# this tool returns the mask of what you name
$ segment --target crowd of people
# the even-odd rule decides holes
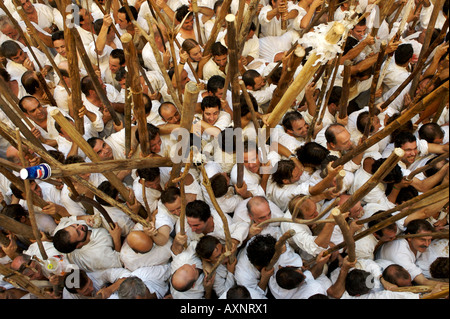
[[[7,299],[35,299],[43,297],[7,275],[6,269],[30,281],[50,299],[421,299],[448,289],[448,195],[422,205],[434,189],[448,189],[449,115],[448,90],[448,0],[292,0],[108,0],[4,0],[0,10],[0,131],[0,197],[1,201],[0,236],[0,297]],[[279,114],[281,95],[311,67],[308,62],[336,22],[347,28],[338,43],[325,49],[334,54],[322,63],[283,114]],[[19,175],[21,169],[47,163],[53,168],[78,167],[73,175],[28,180],[28,191]],[[67,41],[67,12],[72,12],[74,40],[85,47],[74,58]],[[402,155],[361,197],[354,197],[371,182],[398,149]],[[131,35],[139,68],[134,71],[122,39],[126,33]],[[138,166],[138,159],[172,159],[171,166]],[[350,207],[341,213],[347,227],[341,227],[331,213],[349,201]],[[41,151],[17,140],[11,133],[17,127],[25,139],[43,146]],[[236,40],[226,36],[230,25],[221,10],[235,17]],[[82,123],[83,133],[75,133],[54,116],[60,111],[69,126]],[[182,142],[178,137],[191,110],[194,117]],[[191,105],[183,104],[192,82],[198,90]],[[188,158],[191,150],[194,156],[173,176],[178,157]],[[391,132],[362,149],[364,142],[394,126]],[[101,166],[114,160],[129,164],[102,171]],[[141,92],[131,90],[132,76],[139,77]],[[346,246],[347,232],[355,239],[353,248]],[[30,235],[35,226],[41,234],[40,240]],[[187,138],[191,147],[187,151],[179,147]],[[241,86],[236,89],[232,74],[237,74]],[[46,204],[30,200],[30,191]],[[261,127],[270,128],[270,133],[261,137]],[[339,161],[348,153],[355,154],[349,161]],[[273,114],[281,116],[278,123],[270,122]],[[138,116],[144,107],[146,122]],[[77,88],[81,101],[72,98]],[[240,44],[241,29],[248,27]],[[85,164],[98,162],[97,170]],[[144,131],[137,123],[147,124]]]

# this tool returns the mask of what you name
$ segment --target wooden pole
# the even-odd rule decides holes
[[[218,16],[216,16],[213,27],[211,33],[211,34],[204,47],[203,52],[203,56],[208,56],[211,52],[211,46],[215,43],[221,27],[226,15],[228,14],[228,11],[231,5],[232,0],[224,0],[223,5],[222,3],[221,9]]]
[[[197,0],[193,0],[191,1],[192,7],[192,9],[197,30],[198,42],[201,47],[203,47],[203,42],[202,37],[200,24],[198,12],[199,12],[198,3],[197,5]]]
[[[16,287],[19,287],[27,291],[33,295],[40,299],[54,299],[49,293],[35,285],[29,278],[10,268],[0,263],[0,272],[3,276],[3,280],[11,284]]]
[[[379,131],[357,146],[351,151],[345,154],[341,157],[335,161],[334,161],[332,165],[334,168],[338,166],[346,163],[352,159],[355,156],[359,154],[383,139],[384,138],[389,135],[395,130],[403,125],[407,122],[422,110],[439,100],[446,90],[448,90],[449,83],[448,80],[429,94],[422,100],[418,102],[413,106],[407,110],[398,118],[385,127],[383,130]]]
[[[85,132],[84,127],[84,120],[78,116],[79,110],[83,107],[80,76],[79,67],[79,61],[77,52],[77,48],[75,39],[72,33],[73,27],[68,26],[67,23],[64,23],[64,40],[67,50],[66,49],[67,54],[68,70],[72,92],[68,92],[71,100],[71,105],[72,117],[74,120],[77,131],[83,136]],[[71,0],[64,0],[65,6],[66,7],[71,4]],[[65,82],[61,75],[61,81],[65,83]],[[65,17],[66,19],[70,16],[66,15]],[[60,13],[64,14],[63,12]]]
[[[343,235],[347,250],[348,257],[350,262],[354,262],[356,259],[355,246],[355,242],[351,233],[350,232],[349,226],[341,213],[342,212],[338,209],[336,208],[332,210],[331,214],[334,219],[335,219],[336,223],[339,227],[340,228]]]
[[[364,139],[368,138],[373,121],[373,116],[375,116],[375,98],[377,86],[378,81],[380,73],[380,69],[382,64],[386,48],[386,41],[381,44],[380,52],[378,54],[377,61],[375,65],[375,69],[370,89],[369,106],[368,104],[369,110],[369,119],[365,127],[363,134]]]
[[[63,116],[59,110],[55,109],[50,114],[55,120],[64,130],[71,138],[73,142],[77,144],[80,148],[86,155],[89,158],[94,162],[101,162],[101,160],[98,155],[98,154],[94,152],[92,148],[84,139],[78,132],[72,124]],[[113,172],[109,171],[110,172],[104,172],[103,174],[119,192],[126,201],[129,201],[129,191],[118,177]]]
[[[4,230],[12,232],[14,234],[22,236],[27,239],[30,240],[35,240],[34,232],[33,231],[32,227],[23,223],[19,222],[14,219],[9,217],[4,214],[0,214],[0,225]]]
[[[239,81],[238,76],[239,76],[238,61],[238,46],[236,38],[235,15],[229,14],[225,17],[227,24],[227,39],[229,58],[229,64],[227,77],[231,84],[232,97],[233,111],[233,116],[234,132],[242,129],[241,120],[240,91]],[[237,187],[242,187],[243,183],[244,167],[243,161],[237,161]],[[237,141],[238,144],[242,141]],[[227,90],[226,86],[224,89]]]
[[[203,178],[203,182],[202,183],[205,187],[207,191],[213,205],[215,209],[219,215],[221,219],[223,224],[226,241],[226,250],[231,252],[233,248],[232,240],[231,235],[229,228],[228,221],[220,206],[217,201],[208,176],[203,164],[201,164],[201,170]],[[229,257],[232,264],[236,258],[234,254]]]
[[[207,275],[207,281],[211,280],[212,277],[215,273],[218,267],[223,263],[225,259],[231,255],[231,252],[229,251],[225,251],[224,253],[220,255],[219,259],[217,261],[213,266]]]
[[[130,77],[130,93],[132,94],[133,108],[134,114],[138,124],[139,143],[141,148],[142,155],[145,157],[150,154],[149,145],[149,138],[147,128],[147,122],[145,114],[145,108],[143,99],[142,86],[140,80],[140,75],[138,63],[138,58],[136,48],[135,48],[131,34],[125,33],[121,38],[123,45],[126,63]]]
[[[181,109],[182,104],[176,93],[174,88],[165,68],[155,41],[153,28],[149,27],[150,35],[145,32],[139,24],[135,21],[135,26],[137,26],[146,40],[148,41],[153,51],[155,58],[160,69],[168,89],[169,93],[178,109]],[[155,21],[156,24],[156,20]]]
[[[347,115],[347,111],[349,95],[351,78],[351,70],[352,62],[348,60],[347,59],[344,63],[344,68],[342,86],[342,93],[340,101],[339,115],[337,116],[341,119],[344,119]],[[330,88],[331,92],[332,88]]]
[[[396,148],[391,154],[378,169],[369,179],[369,180],[365,183],[352,194],[348,200],[343,203],[340,207],[340,211],[345,213],[349,211],[354,205],[371,191],[375,187],[381,182],[386,175],[390,173],[404,155],[405,152],[400,148]]]
[[[283,70],[280,79],[276,88],[273,93],[273,95],[268,107],[267,113],[271,113],[276,105],[284,94],[288,88],[295,73],[295,72],[303,59],[305,55],[305,50],[301,47],[296,47],[292,54],[287,66]]]
[[[425,59],[425,60],[429,57],[425,54],[430,44],[432,35],[435,29],[435,25],[439,14],[444,4],[445,0],[435,0],[433,9],[428,25],[427,29],[425,32],[425,38],[420,51],[419,55],[418,60]],[[412,81],[410,90],[409,92],[410,96],[414,96],[416,89],[420,79],[420,75],[416,75]]]
[[[52,167],[52,177],[60,177],[77,175],[81,172],[86,173],[102,173],[110,171],[136,169],[150,167],[171,167],[173,164],[170,158],[162,157],[151,157],[147,158],[142,158],[118,160],[111,160],[99,162],[91,162],[62,165],[59,167]]]
[[[195,108],[194,106],[198,99],[199,87],[193,82],[188,82],[185,87],[184,100],[180,122],[180,129],[190,133],[192,127],[194,115],[195,115]],[[171,173],[169,181],[169,185],[174,185],[174,180],[179,177],[183,163],[187,162],[187,154],[182,154],[183,159],[174,164],[172,167]],[[193,146],[185,143],[190,143],[190,140],[184,141],[182,139],[184,135],[180,134],[178,137],[177,142],[181,145],[182,142],[184,146],[189,145],[189,149]],[[179,150],[183,150],[183,146],[182,148]]]
[[[29,218],[33,232],[35,238],[40,252],[44,260],[48,259],[47,254],[41,240],[41,235],[37,225],[35,213],[34,209],[33,198],[31,194],[30,181],[27,179],[25,179],[24,182],[27,205],[28,210]],[[18,152],[23,168],[28,166],[24,156],[23,151],[20,133],[19,129],[16,129],[16,136],[18,147]]]
[[[105,91],[101,85],[90,60],[88,56],[82,41],[77,29],[76,28],[72,28],[71,32],[75,40],[76,45],[78,52],[87,72],[92,81],[95,90],[98,96],[102,103],[109,111],[111,115],[115,125],[121,125],[121,121],[113,107],[108,99]]]
[[[406,178],[407,180],[411,180],[415,177],[414,176],[422,172],[424,172],[428,169],[432,167],[437,163],[448,158],[449,154],[449,152],[447,152],[445,153],[440,155],[434,159],[429,163],[423,166],[416,169],[409,174]]]
[[[295,231],[292,229],[290,229],[281,236],[278,240],[275,245],[275,252],[272,258],[269,263],[265,268],[267,269],[265,270],[271,270],[279,259],[281,255],[283,252],[283,248],[286,244],[286,241],[290,238],[295,235]]]

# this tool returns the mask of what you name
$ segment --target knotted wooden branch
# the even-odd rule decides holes
[[[140,80],[140,72],[137,52],[131,34],[125,33],[121,38],[123,45],[126,63],[130,77],[130,91],[132,95],[133,107],[135,118],[137,119],[138,125],[139,142],[142,154],[144,157],[148,156],[150,152],[149,147],[149,138],[147,128],[147,122],[145,114],[145,108],[143,98],[142,86]]]
[[[412,180],[414,177],[416,175],[426,171],[427,170],[431,168],[437,163],[449,157],[449,152],[447,152],[445,153],[440,155],[432,160],[432,161],[425,165],[416,169],[409,174],[406,178],[408,180]]]
[[[30,187],[30,180],[24,180],[25,192],[29,217],[29,218],[35,239],[36,239],[39,250],[44,260],[48,259],[48,257],[44,247],[42,243],[41,236],[40,232],[38,228],[34,209],[33,198],[31,194],[32,191]],[[23,167],[28,167],[27,162],[24,156],[23,151],[20,133],[18,128],[16,130],[16,137],[18,148],[19,153],[18,153]]]
[[[288,239],[295,235],[295,231],[292,229],[290,229],[281,236],[278,240],[275,245],[275,252],[272,258],[269,263],[265,268],[267,269],[265,270],[271,270],[279,259],[282,253]]]
[[[378,169],[369,179],[368,181],[355,191],[355,193],[350,196],[351,197],[340,206],[340,210],[345,213],[349,211],[355,204],[365,196],[384,179],[386,175],[390,173],[404,155],[404,151],[400,148],[396,148],[391,154]]]
[[[343,235],[344,240],[346,244],[347,252],[349,259],[350,262],[354,262],[356,260],[355,247],[355,242],[353,238],[353,236],[350,232],[349,226],[341,213],[342,212],[338,209],[336,208],[332,210],[331,214],[335,220],[337,225],[338,225]]]
[[[334,168],[340,165],[343,165],[354,158],[356,156],[383,139],[410,120],[419,112],[432,104],[440,101],[440,98],[449,87],[449,83],[448,80],[429,94],[422,100],[418,102],[400,116],[388,125],[382,130],[379,131],[360,144],[351,151],[345,154],[341,157],[335,161],[334,161],[332,165]]]
[[[203,164],[201,166],[201,170],[203,178],[203,182],[202,183],[205,187],[213,205],[215,209],[218,213],[223,223],[226,241],[226,250],[231,252],[233,248],[233,245],[230,231],[227,218],[226,217],[217,201],[208,176]],[[233,263],[235,258],[234,254],[230,256],[230,262]]]

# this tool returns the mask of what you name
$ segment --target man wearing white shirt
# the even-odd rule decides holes
[[[386,74],[382,80],[383,93],[387,92],[387,91],[395,86],[403,83],[410,74],[409,67],[413,57],[414,51],[412,45],[408,43],[403,43],[405,44],[400,44],[394,54],[394,58],[390,60],[389,64],[386,70]],[[388,61],[387,61],[382,64],[381,69],[382,71],[384,69],[385,65]]]

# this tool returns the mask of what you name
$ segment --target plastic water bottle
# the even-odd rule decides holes
[[[50,257],[46,260],[45,261],[45,270],[50,273],[56,275],[60,276],[64,275],[67,269],[68,263],[63,259],[65,258],[61,255],[57,255]]]

